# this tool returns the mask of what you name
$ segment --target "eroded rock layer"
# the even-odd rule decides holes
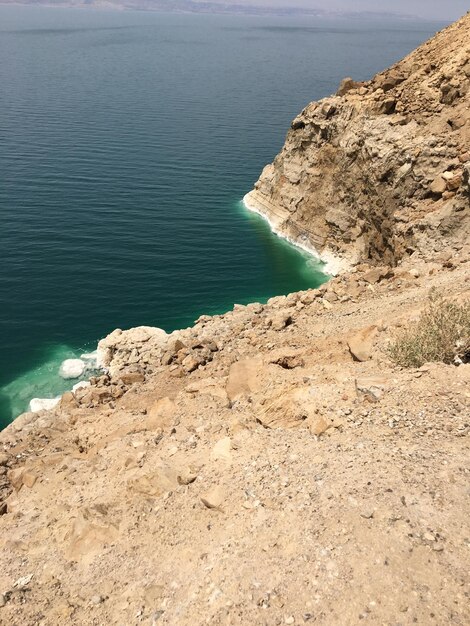
[[[425,254],[447,245],[451,241],[462,241],[469,236],[470,122],[469,118],[470,52],[470,13],[462,19],[438,34],[399,63],[367,82],[359,83],[345,78],[336,95],[309,104],[293,122],[282,151],[264,170],[254,189],[246,198],[247,205],[265,215],[279,232],[303,244],[312,246],[329,261],[332,255],[345,259],[340,268],[367,259],[392,264],[417,248]]]

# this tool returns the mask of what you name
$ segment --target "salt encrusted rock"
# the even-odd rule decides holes
[[[86,364],[83,360],[79,359],[66,359],[61,365],[59,370],[59,374],[62,378],[67,379],[73,379],[78,378],[83,375],[86,368]]]
[[[118,374],[119,370],[133,363],[136,364],[141,361],[141,353],[149,354],[153,355],[154,360],[161,358],[168,340],[169,336],[164,330],[153,327],[141,326],[124,331],[117,329],[98,343],[97,356],[98,367],[107,368],[112,375]]]

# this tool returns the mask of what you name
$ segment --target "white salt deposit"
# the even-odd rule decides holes
[[[29,410],[32,412],[37,412],[43,410],[50,410],[54,408],[60,401],[60,397],[58,398],[49,399],[39,398],[34,398],[30,401],[29,406]]]
[[[91,386],[91,383],[88,381],[81,381],[73,385],[72,390],[74,392],[79,389],[84,388]]]
[[[79,378],[83,374],[85,370],[86,366],[85,362],[81,359],[67,359],[62,362],[59,370],[59,374],[62,378],[67,379]]]

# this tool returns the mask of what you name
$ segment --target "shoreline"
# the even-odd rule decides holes
[[[252,192],[248,192],[243,198],[241,202],[245,209],[249,211],[257,214],[267,222],[273,234],[286,241],[292,245],[313,256],[320,262],[324,264],[324,274],[330,277],[334,277],[351,270],[351,264],[346,259],[336,256],[332,253],[327,251],[320,254],[312,244],[301,242],[289,236],[278,228],[265,212],[262,211],[250,197]]]

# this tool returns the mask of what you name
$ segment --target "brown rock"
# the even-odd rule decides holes
[[[202,502],[207,508],[212,509],[220,509],[225,497],[223,489],[219,486],[215,486],[200,496]]]
[[[31,488],[33,487],[37,480],[37,476],[33,473],[29,471],[25,471],[23,474],[22,478],[22,482],[26,487]]]
[[[336,93],[337,96],[343,96],[351,90],[360,88],[364,84],[361,82],[354,81],[351,77],[347,77],[342,80]]]
[[[374,284],[379,282],[384,279],[393,276],[393,270],[388,267],[378,267],[365,273],[361,278],[370,284]]]
[[[366,328],[353,335],[348,338],[348,348],[355,360],[363,362],[368,360],[371,358],[374,339],[378,332],[377,326],[373,325]]]
[[[78,402],[73,392],[67,391],[69,392],[64,393],[61,398],[60,405],[59,405],[61,410],[64,410],[76,408],[78,406]]]
[[[282,310],[271,315],[268,319],[268,325],[270,325],[272,329],[278,331],[282,330],[286,327],[292,323],[292,318],[290,313]]]
[[[165,431],[172,426],[174,417],[177,410],[175,403],[169,397],[165,397],[157,400],[148,410],[147,415],[143,422],[146,430],[156,430],[160,428]]]
[[[314,436],[319,436],[327,431],[329,427],[327,420],[323,416],[317,415],[308,420],[307,424],[310,431]]]
[[[132,372],[124,372],[120,374],[119,379],[126,385],[131,385],[137,383],[141,383],[145,381],[145,377],[143,373],[136,371]]]
[[[380,400],[383,396],[390,383],[389,379],[385,377],[366,377],[364,378],[356,379],[355,384],[357,395],[360,397],[365,397],[371,401],[376,402]]]
[[[186,372],[190,373],[194,371],[202,364],[203,364],[203,360],[199,357],[193,354],[190,354],[184,358],[182,362],[183,367]]]
[[[435,195],[441,195],[445,192],[447,187],[446,182],[440,174],[439,176],[438,176],[434,179],[429,188],[431,192]]]
[[[260,389],[261,385],[259,378],[260,371],[262,367],[262,360],[260,356],[248,359],[243,359],[232,364],[230,368],[226,388],[227,395],[230,401],[234,401],[244,395],[250,395]]]

